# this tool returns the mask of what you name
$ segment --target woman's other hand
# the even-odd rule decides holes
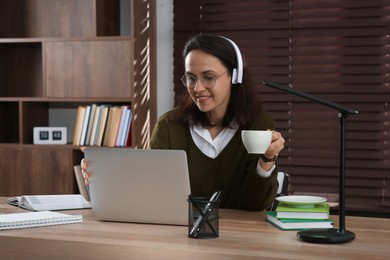
[[[81,167],[82,173],[85,183],[86,186],[90,185],[89,184],[88,180],[89,176],[88,172],[87,174],[87,169],[88,165],[85,159],[83,158],[81,161],[80,165]]]

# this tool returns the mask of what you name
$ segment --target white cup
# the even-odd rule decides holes
[[[272,140],[272,131],[252,130],[242,130],[241,133],[242,140],[245,147],[249,154],[264,154],[267,149],[269,146]]]

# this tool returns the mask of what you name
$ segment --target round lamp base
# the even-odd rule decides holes
[[[297,237],[302,240],[306,242],[315,243],[326,243],[330,244],[343,243],[349,242],[355,239],[355,234],[352,232],[346,230],[342,231],[332,228],[334,229],[311,229],[299,231],[297,234]]]

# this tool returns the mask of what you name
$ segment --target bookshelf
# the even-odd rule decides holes
[[[15,196],[25,194],[57,194],[78,192],[72,166],[78,164],[83,156],[78,146],[73,145],[73,134],[78,106],[103,103],[117,105],[129,105],[133,113],[131,125],[132,136],[131,143],[134,148],[143,148],[147,147],[151,130],[156,120],[154,50],[155,40],[154,15],[149,14],[155,10],[155,1],[128,0],[43,0],[15,1],[8,0],[1,3],[0,14],[0,178],[0,196]],[[67,126],[67,145],[33,145],[33,128],[37,126]]]

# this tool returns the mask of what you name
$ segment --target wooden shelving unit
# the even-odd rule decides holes
[[[83,156],[79,148],[72,145],[72,138],[68,136],[68,145],[33,145],[33,127],[38,126],[69,126],[67,131],[72,135],[78,105],[96,103],[129,104],[133,112],[132,131],[132,143],[135,148],[145,148],[148,144],[150,132],[156,119],[155,82],[154,56],[155,32],[152,20],[145,24],[145,19],[152,19],[150,13],[154,11],[155,1],[128,0],[127,6],[130,23],[130,35],[121,35],[120,10],[123,0],[42,0],[14,1],[8,0],[1,3],[0,14],[0,176],[0,196],[12,196],[24,194],[57,194],[78,192],[73,173],[73,165],[78,164]],[[52,112],[58,110],[65,111],[72,118],[64,119],[57,117],[54,125]],[[149,62],[145,64],[139,62],[145,59],[146,54]]]

